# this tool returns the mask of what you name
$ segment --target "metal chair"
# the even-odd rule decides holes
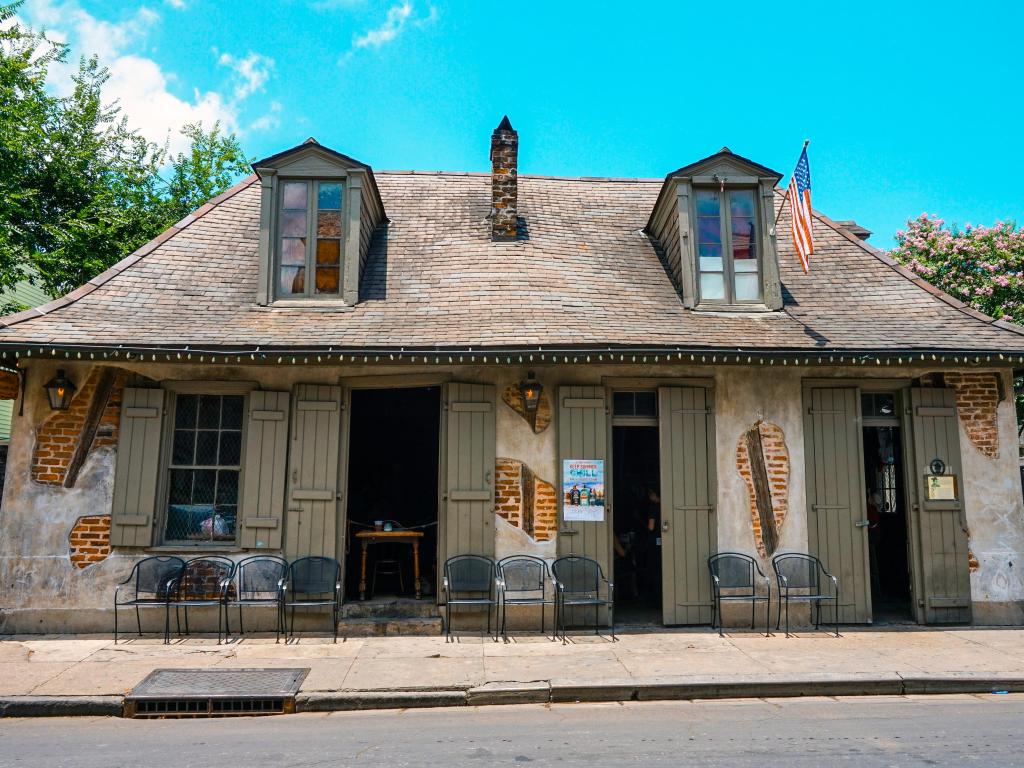
[[[223,596],[225,589],[225,583],[230,581],[234,568],[234,562],[226,557],[214,556],[202,556],[186,561],[177,581],[173,582],[169,592],[165,610],[165,643],[170,643],[169,614],[171,605],[175,606],[176,621],[179,637],[181,633],[179,609],[185,607],[185,634],[189,635],[188,607],[207,607],[216,606],[218,611],[218,645],[221,641],[223,627],[225,637],[228,631],[226,614],[222,620]]]
[[[168,601],[171,586],[180,576],[185,563],[182,558],[170,556],[154,556],[144,558],[135,563],[130,573],[125,580],[116,585],[114,599],[114,644],[118,641],[118,607],[134,606],[137,617],[138,635],[142,636],[140,607],[163,607]],[[132,593],[132,598],[125,600],[119,600],[122,590]],[[165,623],[165,639],[167,633]]]
[[[600,564],[594,559],[576,555],[571,555],[556,559],[551,566],[555,585],[556,631],[560,628],[563,643],[568,642],[565,631],[566,607],[579,608],[594,607],[595,635],[600,633],[599,610],[604,607],[608,607],[612,641],[616,641],[614,619],[614,584],[604,577]],[[606,585],[607,598],[601,598],[600,587],[602,583]]]
[[[294,634],[295,607],[308,607],[331,606],[333,638],[337,643],[337,630],[342,590],[341,565],[336,559],[322,556],[307,556],[293,561],[288,567],[281,589],[281,610],[283,619],[288,608],[291,607],[291,625],[286,635],[286,640]]]
[[[545,634],[545,607],[553,604],[553,600],[546,598],[546,584],[550,579],[550,573],[546,562],[541,558],[525,555],[516,555],[501,559],[497,564],[498,591],[500,600],[501,618],[501,632],[507,642],[507,606],[538,605],[541,613],[540,632]],[[519,596],[510,597],[511,593]]]
[[[492,608],[497,612],[499,604],[497,591],[496,568],[494,561],[489,557],[468,554],[451,557],[444,563],[442,586],[445,598],[446,617],[445,622],[446,642],[451,642],[451,606],[467,606],[484,607],[487,611],[487,633],[491,634],[491,612]],[[497,631],[497,616],[495,616],[495,623]]]
[[[751,605],[751,630],[755,628],[756,605],[760,602],[766,602],[765,637],[770,635],[770,578],[765,575],[754,558],[740,553],[725,552],[712,555],[707,559],[713,588],[713,604],[712,629],[717,621],[720,637],[724,636],[721,603],[725,601],[749,601]],[[764,583],[766,592],[763,596],[758,594],[757,587],[760,582]]]
[[[281,597],[283,584],[289,563],[281,557],[269,555],[255,555],[241,560],[236,564],[231,578],[224,583],[222,598],[226,614],[230,606],[238,606],[239,634],[244,636],[243,606],[274,606],[276,611],[276,625],[278,641],[280,636],[282,623]]]
[[[811,608],[816,631],[820,626],[822,602],[833,601],[835,620],[835,636],[839,637],[839,622],[838,607],[839,589],[838,580],[827,571],[819,559],[811,555],[802,553],[784,553],[775,556],[772,560],[772,565],[778,584],[780,605],[777,623],[777,631],[781,621],[782,603],[785,603],[786,626],[786,636],[789,637],[789,601],[805,601],[818,609],[816,615]],[[833,583],[833,594],[829,594],[823,587],[822,576],[826,577]]]

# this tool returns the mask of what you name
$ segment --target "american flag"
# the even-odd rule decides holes
[[[793,240],[805,274],[809,269],[809,258],[814,252],[812,229],[811,185],[809,164],[805,144],[795,169],[791,177],[787,192],[791,206],[791,224]]]

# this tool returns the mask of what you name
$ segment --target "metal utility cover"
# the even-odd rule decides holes
[[[124,701],[125,715],[129,717],[184,717],[271,714],[294,712],[294,698],[309,671],[309,668],[242,668],[238,669],[157,669],[152,672],[128,694]]]

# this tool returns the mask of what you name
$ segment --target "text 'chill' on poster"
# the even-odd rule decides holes
[[[583,521],[600,522],[604,521],[605,493],[604,460],[565,459],[563,463],[563,520],[568,521]]]

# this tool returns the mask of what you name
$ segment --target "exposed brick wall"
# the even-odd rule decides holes
[[[547,390],[542,390],[537,409],[533,430],[536,435],[543,431],[550,425],[552,418],[552,410]],[[528,421],[522,396],[518,385],[511,385],[502,392],[502,401]]]
[[[491,226],[493,238],[503,240],[514,239],[517,234],[517,176],[518,134],[505,117],[492,134],[490,157],[492,164],[492,205]]]
[[[496,463],[496,512],[510,524],[524,531],[536,541],[549,541],[554,539],[557,533],[557,501],[554,486],[538,477],[523,462],[508,458],[497,458]],[[532,498],[532,509],[524,509],[524,499],[528,506]],[[524,490],[524,483],[528,483],[530,487]]]
[[[776,529],[781,537],[782,526],[788,511],[790,464],[790,459],[783,430],[777,425],[765,422],[758,422],[757,426],[760,433],[762,447],[769,484]],[[757,548],[762,558],[766,556],[751,470],[750,460],[744,433],[737,442],[736,459],[736,466],[747,487],[752,525]]]
[[[997,411],[999,400],[999,387],[997,373],[946,373],[944,377],[947,384],[955,389],[958,413],[969,439],[982,454],[993,459],[998,458],[999,450]]]
[[[72,565],[77,568],[83,568],[106,559],[110,553],[110,531],[111,519],[110,515],[83,516],[77,520],[69,535],[69,554]]]
[[[31,475],[34,481],[41,484],[58,486],[62,485],[101,373],[101,367],[92,368],[88,377],[79,387],[68,410],[53,412],[37,429],[32,458]],[[117,446],[120,411],[126,374],[119,370],[90,450],[105,446]]]

